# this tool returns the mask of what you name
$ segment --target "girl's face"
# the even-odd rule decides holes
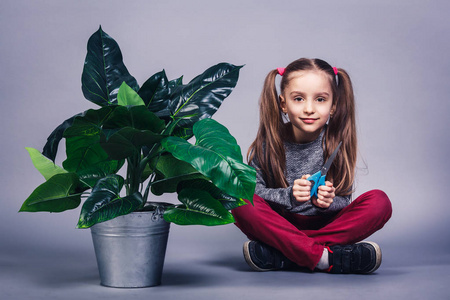
[[[291,73],[289,82],[285,89],[280,97],[280,103],[283,112],[288,114],[292,129],[294,142],[299,143],[305,143],[313,141],[318,137],[322,129],[330,116],[334,112],[332,88],[331,90],[329,75],[322,71],[311,70],[309,71],[299,71]]]

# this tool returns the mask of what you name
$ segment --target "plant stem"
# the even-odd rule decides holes
[[[147,186],[145,190],[144,197],[144,202],[147,202],[149,192],[151,185],[152,182],[155,176],[155,174],[152,174],[149,179],[149,184],[148,182]]]
[[[139,176],[139,183],[140,181],[140,177],[147,164],[149,163],[150,159],[154,157],[155,154],[157,154],[159,159],[162,153],[160,150],[161,146],[161,143],[155,143],[150,150],[148,154],[148,155],[141,159],[140,160],[137,164],[138,171],[136,172]],[[155,171],[158,159],[157,159],[155,163],[155,165],[149,177],[148,183],[146,187],[144,193],[143,198],[144,206],[147,201],[150,189],[150,188],[155,177],[154,171]],[[171,134],[174,128],[174,127],[178,122],[179,121],[172,122],[174,121],[170,121],[165,127],[163,131],[162,130],[162,134]],[[160,151],[160,153],[157,152]]]
[[[133,193],[139,192],[140,178],[140,152],[137,153],[127,158],[128,167],[127,170],[127,179],[129,187],[127,194],[130,195],[135,194]]]

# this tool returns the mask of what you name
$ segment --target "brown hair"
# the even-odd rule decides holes
[[[355,121],[355,109],[353,89],[350,78],[345,70],[339,69],[336,77],[332,67],[324,60],[302,58],[293,62],[286,67],[280,83],[280,93],[282,94],[289,82],[291,73],[304,70],[319,70],[328,73],[333,94],[333,105],[335,109],[332,117],[326,127],[323,142],[325,161],[342,140],[342,145],[326,177],[335,184],[336,190],[336,195],[347,195],[351,193],[354,180],[356,162],[357,144]],[[261,168],[267,187],[274,188],[281,188],[289,186],[285,176],[286,168],[286,159],[283,141],[286,137],[290,125],[284,123],[278,95],[275,84],[275,78],[278,73],[276,69],[269,72],[265,80],[260,100],[260,123],[256,138],[251,145],[247,154],[248,161],[256,160]]]

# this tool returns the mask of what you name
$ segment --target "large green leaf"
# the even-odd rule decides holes
[[[36,149],[30,147],[26,147],[26,149],[29,153],[31,159],[34,165],[39,172],[43,175],[46,180],[50,179],[53,176],[57,174],[67,173],[67,171],[57,165],[49,159],[43,155]]]
[[[171,118],[171,113],[169,109],[170,99],[171,95],[178,87],[182,85],[183,76],[179,77],[179,78],[169,81],[166,86],[162,89],[158,89],[155,93],[152,100],[148,105],[148,109],[153,112],[159,117],[168,122]]]
[[[155,144],[160,142],[165,136],[154,133],[148,130],[139,130],[129,127],[124,128],[113,132],[113,134],[106,139],[102,139],[101,144],[102,148],[104,149],[111,159],[119,160],[120,159],[124,159],[133,155],[134,154],[138,154],[142,146],[146,145],[151,146]]]
[[[243,163],[240,149],[235,140],[224,126],[217,122],[211,119],[203,119],[195,124],[193,129],[197,144],[193,145],[182,139],[177,137],[168,137],[162,141],[162,146],[176,158],[188,162],[196,169],[211,180],[215,185],[226,193],[237,198],[252,199],[254,193],[256,182],[256,171],[251,167]]]
[[[119,106],[114,108],[114,110],[104,123],[104,129],[118,129],[126,127],[131,127],[140,130],[150,130],[155,133],[160,133],[164,129],[165,125],[164,121],[159,118],[153,113],[149,111],[143,106],[133,106],[129,107]]]
[[[177,187],[179,182],[186,180],[198,178],[206,178],[188,163],[177,159],[170,154],[167,154],[160,157],[157,163],[156,168],[156,178],[152,183],[151,190],[153,194],[157,195],[161,195],[164,193],[172,193],[177,191]]]
[[[120,85],[124,82],[134,90],[138,91],[139,87],[135,78],[131,76],[124,64],[122,55],[119,46],[115,40],[103,31],[101,27],[88,39],[87,50],[87,54],[85,60],[82,76],[82,90],[86,99],[101,106],[117,104],[117,96]]]
[[[223,205],[225,209],[230,210],[248,204],[241,198],[236,198],[229,195],[225,193],[214,185],[213,183],[207,180],[201,179],[196,179],[190,180],[180,182],[177,187],[177,191],[179,192],[184,189],[192,188],[205,191],[209,193],[213,198],[217,200]]]
[[[216,121],[212,119],[204,119],[195,124],[194,128],[194,132],[196,140],[196,145],[212,150],[224,156],[232,158],[240,162],[244,161],[243,160],[241,150],[236,140],[229,132],[226,127]]]
[[[205,118],[210,118],[218,109],[224,100],[231,92],[238,80],[239,75],[239,71],[242,66],[236,66],[226,63],[221,63],[209,68],[203,73],[197,76],[186,85],[178,86],[170,96],[171,100],[168,107],[172,116],[175,120],[179,120],[175,135],[183,137],[189,137],[192,133],[192,127],[198,121]]]
[[[64,133],[66,140],[66,150],[67,158],[63,163],[63,168],[71,172],[87,174],[84,170],[100,169],[111,170],[117,170],[121,167],[122,162],[114,160],[110,160],[107,153],[101,147],[100,142],[104,135],[101,126],[111,114],[115,107],[105,107],[97,110],[88,110],[84,117],[77,117],[74,121],[71,127],[67,128]]]
[[[159,90],[165,89],[167,85],[168,81],[164,70],[161,71],[156,73],[149,78],[140,88],[138,92],[138,93],[143,100],[145,104],[149,109],[149,110],[153,112],[155,111],[149,108],[153,105],[152,104],[154,97],[155,93]],[[157,112],[160,109],[156,109]]]
[[[118,175],[110,175],[101,179],[100,179],[92,191],[91,195],[86,200],[82,208],[77,228],[88,228],[95,224],[109,220],[122,215],[125,215],[138,209],[143,206],[144,202],[140,193],[135,193],[129,196],[123,197],[119,195],[124,183],[124,179]]]
[[[164,128],[165,123],[154,114],[147,110],[145,106],[122,107],[116,108],[109,118],[105,122],[103,127],[105,135],[101,139],[101,145],[108,155],[113,159],[123,159],[132,155],[140,153],[143,146],[150,148],[161,141],[166,136],[159,134]]]
[[[119,169],[123,166],[125,160],[120,160],[116,161],[110,161],[100,162],[91,167],[88,167],[79,171],[77,174],[81,182],[86,186],[90,188],[93,188],[99,180],[107,176],[108,175],[117,173]]]
[[[77,114],[66,120],[57,127],[50,135],[47,139],[47,141],[45,145],[44,146],[42,154],[54,162],[55,160],[58,149],[59,143],[63,137],[64,131],[73,124],[75,118],[80,116],[84,116],[86,112],[82,112],[84,113]]]
[[[76,190],[79,184],[78,176],[73,173],[66,173],[62,174],[57,174],[53,176],[48,180],[36,188],[23,204],[20,211],[35,212],[41,211],[54,212],[60,212],[78,207],[81,201],[81,191]]]
[[[139,96],[137,92],[130,87],[124,82],[123,82],[119,89],[117,97],[118,105],[125,106],[134,106],[145,105],[145,104],[141,97]]]
[[[179,225],[205,225],[209,226],[233,223],[234,219],[231,213],[223,207],[221,203],[205,191],[196,189],[183,189],[178,195],[178,199],[184,204],[174,207],[168,207],[164,214],[164,219],[169,222],[172,222]]]
[[[165,72],[164,70],[151,76],[142,86],[138,92],[148,109],[153,112],[158,116],[164,119],[164,120],[168,120],[170,116],[170,112],[168,107],[170,100],[170,95],[174,90],[178,86],[182,85],[182,77],[169,81],[166,76]]]

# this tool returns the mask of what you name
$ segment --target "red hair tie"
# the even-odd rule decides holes
[[[283,76],[284,72],[285,72],[285,68],[277,68],[278,74],[282,76]]]
[[[338,72],[338,68],[336,67],[332,67],[335,75],[336,84],[339,85]]]

